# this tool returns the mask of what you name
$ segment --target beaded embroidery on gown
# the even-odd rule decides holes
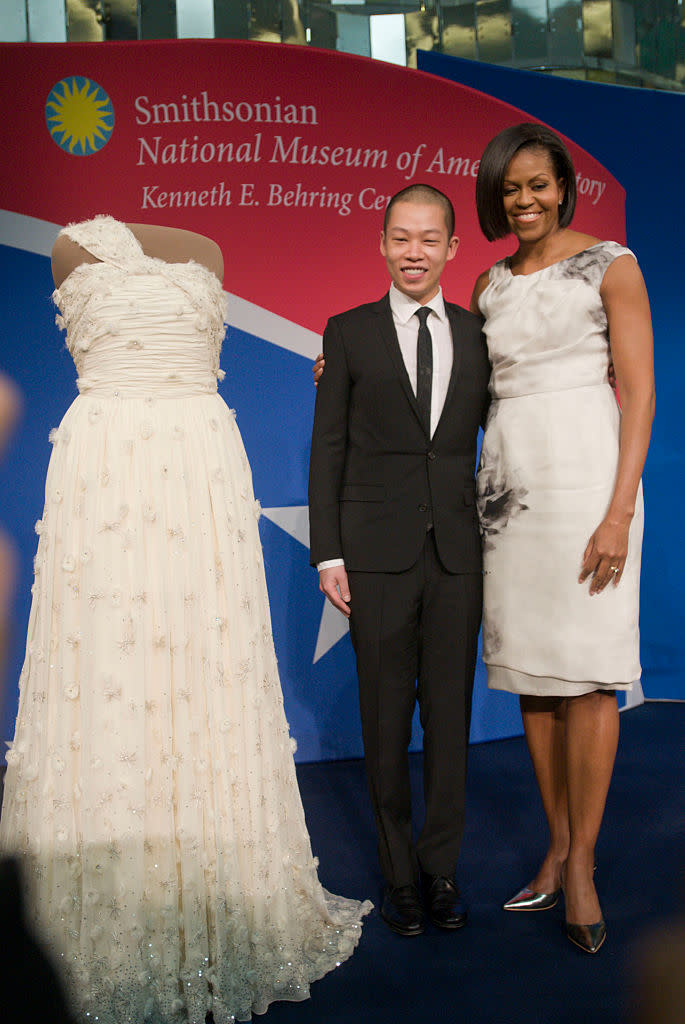
[[[304,819],[276,663],[250,470],[233,414],[217,394],[218,361],[223,335],[223,291],[217,278],[198,263],[169,264],[146,256],[127,226],[105,215],[64,230],[102,262],[79,265],[53,295],[78,373],[79,393],[51,438],[54,447],[47,475],[44,514],[36,526],[39,537],[27,645],[14,743],[8,751],[0,848],[23,854],[38,925],[64,966],[74,1001],[83,1019],[104,1024],[202,1022],[210,1008],[217,1024],[249,1019],[277,999],[306,999],[310,984],[353,954],[369,904],[331,895],[321,887]]]
[[[484,579],[483,655],[491,687],[524,694],[570,696],[598,689],[625,689],[640,678],[638,611],[643,509],[641,484],[630,530],[628,556],[619,586],[589,597],[589,582],[577,584],[587,542],[605,515],[613,492],[619,452],[620,409],[608,381],[609,351],[607,320],[600,296],[601,279],[614,259],[632,252],[614,242],[601,242],[575,255],[528,275],[513,275],[505,258],[493,266],[479,303],[492,367],[490,389],[492,398],[484,436],[478,478],[478,501],[483,541]]]

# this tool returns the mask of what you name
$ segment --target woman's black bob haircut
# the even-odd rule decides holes
[[[476,183],[476,203],[479,222],[484,235],[490,242],[504,237],[510,232],[503,205],[503,185],[508,165],[519,150],[526,148],[546,150],[551,160],[557,177],[564,179],[565,185],[564,197],[559,208],[559,224],[561,228],[569,226],[575,211],[577,194],[575,169],[570,155],[564,143],[551,129],[537,123],[523,123],[506,128],[496,135],[487,145],[482,156]]]

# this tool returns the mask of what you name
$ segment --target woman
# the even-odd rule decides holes
[[[234,416],[217,393],[223,326],[222,255],[216,243],[192,232],[99,218],[65,228],[53,248],[54,297],[79,376],[79,395],[54,433],[35,567],[35,580],[15,737],[9,754],[0,832],[0,851],[24,854],[38,922],[64,967],[78,1018],[103,1024],[203,1022],[209,1009],[216,1024],[248,1020],[276,1000],[305,1000],[311,983],[352,955],[369,905],[331,895],[319,883],[301,805],[277,669],[250,470]]]
[[[630,250],[570,229],[576,198],[575,173],[567,148],[553,132],[539,124],[520,124],[501,131],[485,148],[477,179],[476,200],[481,229],[490,241],[513,233],[519,245],[514,253],[478,277],[470,308],[483,316],[491,365],[491,406],[484,438],[478,484],[484,551],[483,656],[488,668],[488,686],[519,693],[524,729],[550,830],[550,846],[534,879],[504,905],[508,911],[541,910],[553,906],[564,887],[567,936],[585,951],[595,953],[604,941],[606,930],[593,880],[595,848],[616,753],[619,726],[616,693],[639,678],[638,619],[640,553],[643,517],[640,479],[648,447],[654,408],[652,339],[649,306],[642,275]],[[621,410],[607,379],[610,360],[615,368]]]

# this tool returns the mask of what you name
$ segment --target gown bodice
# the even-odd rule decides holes
[[[52,296],[59,310],[57,325],[67,330],[67,346],[77,368],[79,393],[86,394],[173,397],[213,393],[224,374],[219,369],[219,357],[224,334],[224,304],[221,283],[209,269],[199,263],[169,263],[146,255],[134,234],[126,225],[108,216],[101,216],[66,228],[62,232],[97,258],[98,263],[82,263],[72,271]]]
[[[608,266],[617,256],[633,253],[616,242],[605,241],[533,273],[522,275],[512,275],[508,258],[501,260],[491,268],[488,285],[480,297],[479,306],[486,319],[484,327],[492,369],[490,388],[493,398],[500,399],[606,384],[610,356],[607,331],[607,320],[599,289]]]

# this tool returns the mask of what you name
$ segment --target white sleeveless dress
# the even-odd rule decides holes
[[[218,278],[197,263],[169,264],[145,256],[129,228],[107,216],[66,228],[66,234],[102,261],[74,269],[54,296],[78,373],[79,394],[54,433],[35,567],[35,579],[15,738],[8,755],[0,849],[25,855],[37,924],[67,972],[73,999],[83,1019],[103,1024],[202,1021],[210,1008],[217,1024],[249,1019],[276,999],[306,999],[311,983],[352,955],[368,905],[330,895],[320,886],[301,805],[277,670],[250,470],[233,414],[217,394],[218,361],[223,335],[223,294]]]
[[[599,291],[607,267],[619,256],[633,253],[614,242],[601,242],[574,256],[529,275],[512,275],[506,258],[493,267],[480,301],[492,370],[490,386],[492,400],[484,437],[478,480],[478,498],[484,549],[484,596],[483,651],[489,686],[522,694],[571,696],[599,689],[625,689],[640,677],[638,613],[643,509],[641,485],[630,531],[628,558],[619,586],[608,585],[601,594],[589,597],[589,582],[577,583],[586,543],[605,515],[613,490],[618,462],[620,411],[607,377],[610,355],[606,317]]]

